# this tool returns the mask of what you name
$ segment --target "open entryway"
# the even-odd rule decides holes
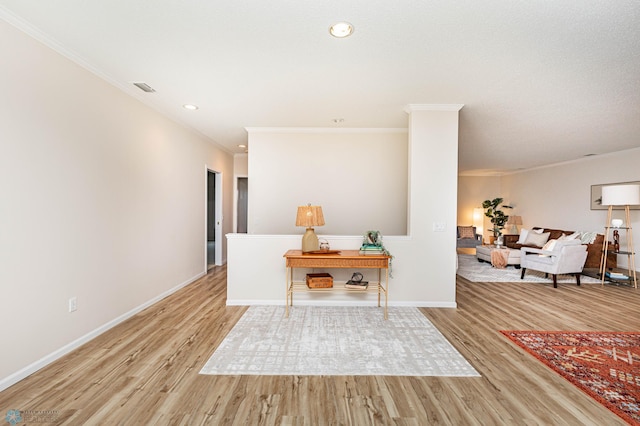
[[[222,179],[221,174],[206,168],[207,175],[206,180],[207,184],[206,205],[206,269],[207,271],[213,267],[222,264],[222,256],[220,244],[220,236],[222,225],[221,203],[222,187],[221,183]]]
[[[247,233],[247,226],[248,192],[248,177],[239,177],[237,180],[237,233]]]

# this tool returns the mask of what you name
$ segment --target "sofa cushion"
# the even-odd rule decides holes
[[[543,229],[541,228],[540,228],[529,230],[522,228],[517,242],[515,243],[518,244],[525,244],[526,238],[530,231],[531,232],[537,233],[539,234],[543,233]]]
[[[542,248],[542,250],[547,251],[561,251],[563,247],[568,246],[579,245],[581,244],[580,240],[574,239],[568,239],[562,237],[558,239],[549,239]],[[550,255],[546,254],[539,254],[542,257]]]
[[[558,239],[563,235],[566,233],[572,233],[572,231],[565,231],[557,229],[544,229],[544,233],[548,232],[550,235],[549,234],[549,239]]]
[[[549,232],[544,232],[541,234],[534,232],[529,232],[526,238],[524,245],[529,245],[539,247],[543,247],[548,240],[549,240],[550,234]]]
[[[526,240],[526,238],[529,232],[529,230],[522,228],[518,239],[516,243],[517,244],[524,244]]]
[[[555,246],[558,241],[557,239],[549,239],[544,245],[542,248],[543,250],[548,251],[553,251]]]
[[[553,251],[555,246],[558,241],[559,240],[553,239],[549,239],[544,245],[542,248],[542,250],[547,251]],[[550,255],[546,254],[539,254],[540,257],[547,257]]]
[[[579,232],[572,232],[574,233],[569,233],[569,235],[566,235],[566,239],[570,240],[577,239],[581,236],[581,233]]]

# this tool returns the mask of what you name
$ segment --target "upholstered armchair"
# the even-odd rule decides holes
[[[479,245],[482,245],[482,236],[476,233],[476,226],[457,226],[457,241],[456,248],[474,248]]]
[[[587,246],[582,244],[580,240],[557,240],[552,250],[545,250],[537,248],[525,247],[521,247],[521,279],[524,278],[526,270],[529,269],[545,272],[545,277],[552,273],[553,279],[553,286],[557,289],[557,274],[573,274],[576,278],[577,285],[580,286],[580,275],[583,269],[587,256]]]

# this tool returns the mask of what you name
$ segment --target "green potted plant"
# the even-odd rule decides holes
[[[485,200],[482,204],[482,206],[485,210],[485,216],[489,218],[493,226],[491,230],[494,235],[494,239],[501,243],[502,232],[508,220],[509,216],[504,213],[501,209],[510,209],[513,207],[506,205],[501,205],[504,199],[499,197],[492,200]]]

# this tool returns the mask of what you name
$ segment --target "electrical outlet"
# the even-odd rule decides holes
[[[73,312],[77,310],[77,298],[75,297],[73,297],[69,299],[68,304],[68,308],[69,312]]]
[[[433,232],[444,232],[446,228],[446,223],[442,222],[434,222],[433,225]]]

